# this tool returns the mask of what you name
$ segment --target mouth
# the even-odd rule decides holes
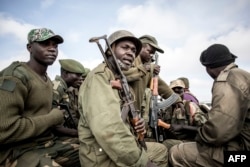
[[[123,59],[123,63],[129,66],[134,62],[130,59],[126,58],[125,58]]]
[[[58,57],[56,55],[52,54],[45,56],[50,59],[56,59]]]

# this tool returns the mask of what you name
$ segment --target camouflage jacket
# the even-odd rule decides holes
[[[70,87],[68,88],[66,83],[65,82],[60,76],[56,76],[54,81],[52,81],[53,83],[53,104],[55,108],[58,104],[62,103],[63,104],[67,104],[70,110],[72,116],[76,125],[78,125],[79,114],[78,109],[78,91],[76,88]]]

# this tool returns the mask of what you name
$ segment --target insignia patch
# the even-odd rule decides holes
[[[13,81],[8,79],[4,79],[3,81],[0,81],[0,89],[5,90],[11,92],[13,92],[16,86],[16,82]]]

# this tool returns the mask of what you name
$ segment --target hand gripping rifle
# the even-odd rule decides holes
[[[114,82],[120,82],[120,91],[127,107],[122,107],[127,109],[125,110],[122,111],[122,115],[126,115],[130,114],[132,118],[131,123],[132,121],[133,126],[135,126],[135,123],[139,120],[139,116],[134,106],[134,101],[133,101],[129,90],[129,86],[127,80],[120,67],[115,56],[107,39],[107,35],[104,35],[100,37],[94,37],[89,40],[89,42],[96,42],[101,52],[108,67],[115,75],[116,76],[118,76],[118,80]],[[100,39],[104,39],[107,46],[111,54],[112,60],[113,58],[113,64],[111,64],[112,62],[109,61],[100,43],[99,42]],[[144,139],[144,134],[140,133],[136,135],[137,136],[139,144],[146,150],[147,148]],[[126,117],[124,116],[122,116],[122,118],[124,122],[126,121]]]
[[[158,105],[157,107],[158,103],[158,75],[156,75],[154,74],[152,79],[151,80],[150,86],[152,97],[151,95],[150,106],[150,122],[149,120],[150,124],[150,127],[153,128],[154,128],[155,135],[157,143],[158,141],[159,143],[158,131],[158,127],[157,129],[158,123]],[[158,55],[159,54],[155,53],[155,63],[157,66],[158,62]]]
[[[77,129],[77,127],[75,123],[71,113],[67,104],[65,104],[59,103],[60,109],[64,109],[66,112],[64,116],[64,121],[65,119],[64,125],[65,127],[73,129]]]

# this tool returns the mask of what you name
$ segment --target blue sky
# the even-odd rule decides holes
[[[0,0],[0,48],[1,52],[0,71],[14,61],[27,61],[30,55],[26,49],[27,38],[27,34],[31,28],[46,27],[51,29],[56,33],[64,37],[65,42],[59,46],[59,55],[57,61],[47,71],[52,80],[59,73],[60,67],[58,59],[70,58],[78,60],[86,67],[91,69],[100,63],[103,59],[96,44],[90,43],[87,41],[94,36],[108,35],[114,31],[121,29],[125,29],[130,31],[139,37],[145,34],[149,34],[155,36],[158,41],[160,47],[164,48],[165,54],[160,54],[159,61],[161,68],[160,76],[168,83],[172,80],[182,76],[188,77],[190,81],[191,91],[202,101],[209,101],[211,98],[211,88],[213,80],[207,74],[204,67],[200,64],[199,59],[200,53],[210,45],[216,43],[222,43],[229,47],[232,53],[238,56],[236,63],[245,70],[250,71],[250,40],[250,9],[250,0],[177,0],[107,0],[105,1],[96,0]]]

